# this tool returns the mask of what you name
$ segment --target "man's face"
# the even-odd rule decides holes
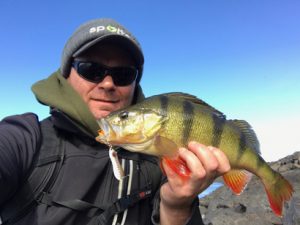
[[[67,80],[80,95],[87,104],[90,110],[97,120],[98,119],[106,116],[110,113],[130,105],[132,101],[136,84],[135,81],[131,84],[127,86],[116,86],[113,81],[112,77],[108,75],[99,83],[94,83],[86,80],[77,74],[77,72],[72,66],[70,74]],[[97,45],[91,48],[85,52],[80,56],[75,59],[78,60],[87,61],[92,62],[99,63],[103,65],[111,67],[122,66],[135,66],[134,61],[129,53],[122,49],[115,46],[105,44],[107,45]]]

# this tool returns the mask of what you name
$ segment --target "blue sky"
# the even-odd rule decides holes
[[[300,0],[294,0],[215,0],[209,1],[199,0],[181,1],[177,0],[125,1],[118,0],[101,1],[97,0],[87,1],[66,1],[56,0],[46,1],[29,0],[25,1],[15,0],[0,1],[0,41],[1,45],[0,58],[1,74],[0,78],[1,86],[0,90],[1,102],[0,119],[8,115],[32,111],[44,118],[48,113],[47,107],[38,104],[29,88],[34,82],[47,76],[59,68],[62,49],[66,41],[78,25],[90,19],[105,17],[113,18],[128,28],[138,39],[142,45],[145,56],[145,67],[142,85],[147,96],[166,92],[179,91],[196,95],[226,114],[228,118],[245,119],[252,125],[260,140],[262,155],[268,161],[274,160],[300,149],[300,135],[298,131],[300,122]]]

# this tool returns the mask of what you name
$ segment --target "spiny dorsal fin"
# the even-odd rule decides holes
[[[251,145],[256,152],[260,154],[260,147],[258,139],[253,129],[249,123],[247,121],[243,120],[231,120],[231,122],[235,124],[241,131],[245,136],[247,140]]]
[[[191,102],[195,104],[198,104],[205,107],[208,110],[217,115],[217,116],[225,119],[226,117],[223,113],[213,107],[204,101],[200,99],[193,95],[187,93],[177,92],[172,92],[163,94],[162,95],[170,97],[180,98]]]

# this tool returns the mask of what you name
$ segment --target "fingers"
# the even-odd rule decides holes
[[[216,158],[218,162],[218,172],[221,174],[223,174],[227,172],[231,169],[230,164],[230,163],[227,156],[226,156],[224,152],[217,148],[210,146],[207,148],[213,153]]]
[[[197,179],[201,179],[206,176],[206,170],[203,166],[201,160],[199,160],[196,154],[195,154],[191,151],[185,148],[180,148],[179,150],[179,154],[181,158],[185,161],[189,169],[190,169],[192,178]]]
[[[197,176],[203,177],[208,175],[211,176],[219,176],[229,171],[230,167],[229,161],[226,155],[220,149],[210,146],[206,146],[202,144],[195,142],[190,142],[188,146],[188,150],[186,149],[180,149],[180,155],[187,163],[190,170]]]
[[[217,159],[211,150],[206,146],[202,144],[195,142],[191,142],[188,146],[190,151],[192,151],[197,157],[201,162],[204,168],[208,173],[214,171],[216,171],[218,168],[219,164]]]
[[[180,176],[170,168],[162,161],[166,174],[168,178],[168,182],[163,186],[164,188],[160,190],[167,196],[173,196],[167,199],[176,199],[179,201],[188,200],[192,199],[208,187],[218,176],[222,175],[230,170],[230,166],[229,161],[225,154],[219,149],[214,147],[208,146],[195,142],[190,142],[187,148],[179,148],[179,156],[186,164],[190,171],[190,176],[186,180],[182,180]]]
[[[213,180],[222,175],[230,170],[230,166],[229,161],[225,154],[220,149],[210,146],[206,146],[197,142],[191,142],[188,144],[188,148],[179,148],[179,157],[183,160],[190,171],[189,176],[189,181],[191,185],[191,190],[198,190],[197,185],[201,189],[209,185]],[[178,179],[178,174],[168,167],[163,160],[162,163],[169,181],[173,184],[179,185],[182,184],[183,179]]]

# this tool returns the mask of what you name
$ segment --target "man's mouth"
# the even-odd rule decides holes
[[[109,103],[113,103],[111,104],[119,102],[119,100],[116,100],[104,99],[92,98],[92,100],[100,102]]]

